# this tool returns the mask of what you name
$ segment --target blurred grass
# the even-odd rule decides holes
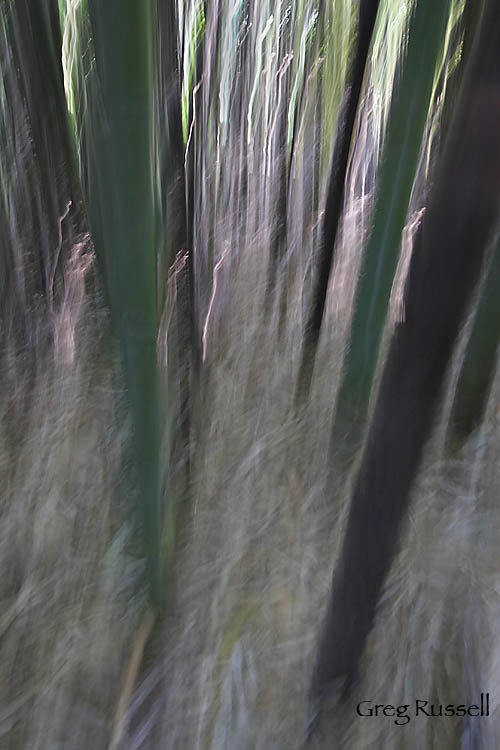
[[[83,268],[75,257],[65,276],[70,299],[64,315],[52,322],[60,345],[38,362],[36,383],[29,383],[22,353],[4,351],[1,366],[0,462],[2,478],[0,556],[3,573],[0,589],[0,729],[3,748],[106,747],[123,667],[143,599],[137,592],[142,567],[137,558],[132,530],[116,504],[117,496],[123,494],[122,453],[129,436],[129,426],[117,417],[117,402],[123,401],[123,387],[117,391],[115,359],[109,352],[109,322],[101,304],[97,306],[85,295]]]

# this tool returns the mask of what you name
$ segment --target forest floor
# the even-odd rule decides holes
[[[127,727],[121,747],[203,750],[287,750],[298,746],[307,721],[307,693],[318,635],[346,517],[349,484],[329,459],[327,449],[347,320],[331,309],[321,342],[310,401],[299,416],[290,409],[299,359],[300,301],[293,304],[282,339],[278,339],[277,310],[264,321],[262,272],[249,262],[224,286],[224,304],[213,312],[196,411],[188,520],[176,557],[169,611],[148,648],[126,715]],[[13,750],[108,748],[124,679],[145,605],[138,583],[142,570],[125,504],[116,500],[124,496],[124,449],[130,429],[114,358],[108,352],[108,321],[100,302],[89,298],[81,287],[69,314],[47,324],[58,334],[48,356],[38,357],[36,373],[29,377],[22,353],[7,352],[2,362],[0,431],[1,515],[0,534],[0,745]],[[360,685],[341,718],[324,717],[313,747],[411,749],[493,748],[500,744],[500,624],[497,616],[500,592],[498,473],[500,378],[497,374],[483,426],[455,456],[443,454],[446,398],[414,490],[410,513],[361,667]],[[355,706],[362,700],[399,706],[419,699],[441,704],[477,703],[480,693],[490,693],[490,718],[414,718],[402,727],[388,717],[358,717]]]

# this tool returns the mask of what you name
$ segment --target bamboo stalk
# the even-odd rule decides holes
[[[127,0],[89,0],[89,9],[94,38],[96,65],[102,96],[102,117],[95,116],[92,123],[94,148],[91,154],[89,172],[91,225],[97,250],[103,267],[111,313],[121,350],[126,384],[133,417],[133,454],[140,494],[139,505],[151,598],[156,609],[160,609],[163,596],[162,571],[160,552],[161,517],[160,434],[158,381],[156,347],[158,313],[157,306],[155,207],[153,191],[152,104],[153,69],[152,6],[151,1]]]
[[[339,450],[349,456],[360,440],[367,414],[370,392],[389,303],[390,295],[400,249],[401,237],[406,218],[431,99],[437,62],[443,46],[450,8],[450,1],[419,0],[410,22],[407,51],[400,64],[399,82],[392,99],[387,136],[378,184],[372,230],[363,258],[360,276],[354,299],[354,313],[347,355],[345,360],[331,440],[332,452]]]

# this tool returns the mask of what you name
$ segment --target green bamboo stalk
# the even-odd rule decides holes
[[[500,137],[497,124],[500,108],[500,65],[498,54],[500,39],[500,13],[496,0],[484,0],[484,11],[441,158],[437,167],[428,209],[411,263],[405,298],[406,319],[394,330],[370,427],[352,489],[351,505],[341,552],[334,576],[311,689],[313,699],[319,700],[336,685],[351,688],[373,622],[380,591],[394,557],[400,530],[410,502],[410,491],[437,414],[447,369],[465,312],[479,276],[486,247],[498,219],[500,183]]]
[[[91,227],[104,270],[110,308],[122,353],[125,379],[133,417],[133,446],[140,496],[140,510],[151,600],[158,611],[163,598],[162,569],[160,553],[161,521],[160,430],[158,380],[156,351],[157,317],[155,211],[152,172],[152,77],[153,71],[152,4],[150,0],[89,0],[89,11],[93,32],[97,69],[102,97],[102,113],[92,122],[94,148],[89,164],[90,206]]]
[[[353,320],[348,351],[344,364],[332,436],[332,450],[341,449],[348,457],[359,440],[366,417],[371,387],[388,308],[391,290],[399,254],[402,231],[405,223],[433,89],[436,68],[443,45],[450,9],[450,1],[419,0],[410,22],[407,51],[401,67],[399,84],[396,88],[391,107],[386,141],[379,179],[372,230],[364,255],[360,276],[355,295]]]

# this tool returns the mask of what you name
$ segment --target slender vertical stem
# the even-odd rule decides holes
[[[394,555],[400,527],[409,503],[409,492],[434,420],[446,370],[462,319],[479,274],[487,242],[498,216],[500,188],[500,133],[497,126],[500,113],[500,12],[496,0],[486,0],[480,30],[468,68],[430,200],[428,212],[412,260],[406,298],[406,318],[394,333],[361,463],[354,484],[349,519],[340,558],[335,573],[312,686],[312,694],[318,698],[338,679],[353,676],[372,625],[378,596]]]
[[[163,597],[160,552],[161,510],[159,402],[156,351],[157,324],[155,219],[152,171],[152,5],[150,0],[88,0],[94,39],[97,71],[102,93],[102,117],[94,124],[96,137],[91,169],[91,196],[90,205],[92,229],[104,270],[112,318],[117,332],[123,358],[125,378],[133,416],[133,447],[139,487],[144,544],[151,598],[158,609]]]

